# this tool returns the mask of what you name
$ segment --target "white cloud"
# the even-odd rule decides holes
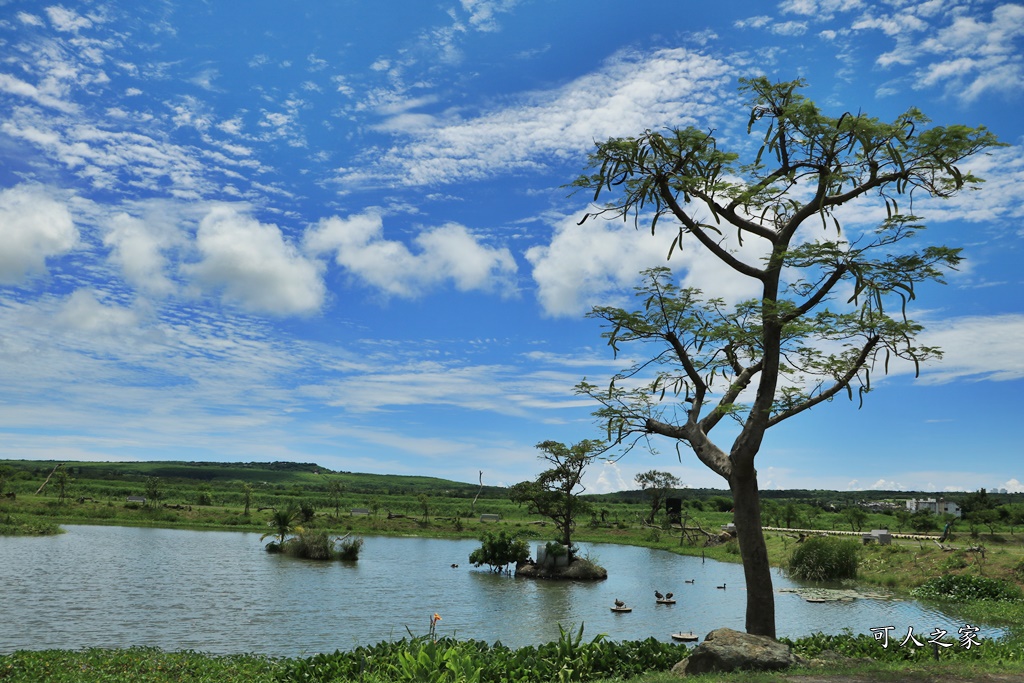
[[[549,245],[532,247],[524,254],[534,267],[533,276],[538,288],[537,296],[546,314],[553,316],[577,315],[597,304],[609,304],[608,298],[618,298],[624,290],[629,291],[638,281],[639,271],[656,266],[669,266],[679,274],[681,286],[701,288],[710,296],[720,297],[733,302],[756,295],[759,290],[756,281],[739,275],[712,255],[691,236],[684,237],[684,246],[673,253],[671,261],[667,260],[669,246],[676,235],[669,220],[663,221],[657,235],[651,236],[648,228],[634,229],[632,221],[589,219],[581,225],[575,216],[559,220]],[[749,262],[757,263],[756,240],[748,239],[743,247],[732,248]]]
[[[1019,58],[1024,31],[1024,6],[1010,3],[999,5],[992,9],[990,22],[978,16],[969,16],[955,10],[940,13],[933,3],[905,6],[896,14],[877,14],[873,7],[851,25],[854,30],[879,30],[896,40],[894,49],[879,56],[876,61],[881,66],[925,64],[914,71],[912,88],[942,86],[949,94],[966,101],[972,101],[986,92],[1018,93],[1024,85],[1024,65]]]
[[[61,6],[52,6],[45,9],[51,22],[57,30],[64,32],[70,32],[77,33],[80,29],[92,27],[93,23],[91,20]]]
[[[519,0],[460,0],[463,9],[469,13],[469,22],[472,27],[483,32],[492,32],[499,29],[496,17],[501,13],[510,12]]]
[[[77,334],[85,335],[90,338],[106,336],[113,337],[135,329],[139,321],[138,315],[132,310],[118,306],[109,306],[101,304],[91,290],[77,290],[65,301],[55,316],[55,321],[60,327]]]
[[[1005,488],[1007,492],[1014,493],[1024,493],[1024,484],[1015,478],[1013,478],[1001,484],[1000,488]]]
[[[732,75],[730,67],[716,59],[678,47],[643,54],[629,51],[618,54],[598,70],[555,90],[536,94],[519,106],[493,111],[474,119],[442,124],[416,133],[412,140],[360,161],[358,165],[340,169],[339,183],[348,184],[383,184],[430,185],[485,178],[493,174],[535,170],[544,166],[547,160],[579,159],[596,141],[666,125],[707,124],[722,96]],[[420,117],[414,122],[420,126],[426,122]]]
[[[35,26],[43,26],[44,22],[39,16],[25,12],[18,12],[17,18],[24,24]]]
[[[201,255],[200,262],[185,266],[184,271],[205,287],[221,291],[225,299],[247,310],[282,315],[315,313],[324,303],[325,289],[319,264],[302,256],[294,246],[285,241],[277,225],[262,223],[227,206],[213,208],[201,221],[196,238],[196,245]]]
[[[112,249],[111,260],[120,266],[127,281],[145,292],[160,295],[169,295],[175,287],[167,275],[167,260],[162,252],[169,247],[181,242],[181,235],[176,226],[163,221],[156,225],[157,219],[151,216],[148,222],[125,213],[118,213],[110,219],[103,242]]]
[[[1020,352],[1020,340],[1024,338],[1024,314],[1006,314],[991,316],[972,316],[953,318],[932,323],[926,321],[926,329],[922,336],[923,343],[940,347],[945,354],[941,360],[929,363],[922,367],[921,380],[927,383],[944,383],[959,379],[975,379],[999,381],[1024,379],[1024,357]]]
[[[307,249],[316,254],[333,253],[338,264],[355,277],[389,295],[415,297],[432,287],[450,279],[460,291],[491,291],[496,289],[507,295],[513,290],[516,265],[509,249],[485,246],[463,226],[453,223],[422,231],[413,241],[420,250],[415,254],[402,242],[384,239],[383,234],[383,220],[379,213],[368,212],[343,218],[336,216],[324,219],[307,231],[304,242]]]
[[[0,240],[4,246],[0,250],[0,282],[10,284],[22,283],[29,275],[46,273],[46,258],[69,252],[77,245],[79,234],[67,206],[62,202],[52,197],[42,187],[24,184],[12,188],[0,190]]]

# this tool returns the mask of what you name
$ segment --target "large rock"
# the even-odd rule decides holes
[[[693,675],[711,672],[728,672],[738,670],[755,670],[760,671],[785,669],[797,663],[797,659],[789,646],[769,637],[749,634],[726,628],[712,630],[699,645],[695,647],[691,655],[673,667],[673,672],[683,675]]]

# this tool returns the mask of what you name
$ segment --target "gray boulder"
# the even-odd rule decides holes
[[[671,671],[681,675],[693,675],[711,672],[728,672],[738,670],[773,671],[787,668],[799,662],[790,647],[770,637],[749,634],[726,628],[721,628],[712,631],[705,637],[704,641],[694,648],[691,655],[677,664]]]

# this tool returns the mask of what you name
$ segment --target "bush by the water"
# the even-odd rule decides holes
[[[529,556],[529,548],[527,542],[515,534],[503,529],[496,533],[487,530],[481,537],[482,546],[472,551],[468,560],[475,566],[488,565],[493,572],[500,572],[506,569],[508,565],[525,561]]]
[[[944,575],[932,578],[912,591],[912,595],[920,598],[945,600],[961,602],[977,600],[1014,601],[1024,600],[1024,595],[1020,588],[1006,581],[971,575]]]
[[[858,562],[859,546],[856,541],[827,537],[813,537],[800,544],[794,551],[789,562],[789,573],[797,579],[824,581],[856,578]]]
[[[336,539],[326,532],[317,530],[301,530],[293,537],[289,538],[282,543],[272,542],[268,544],[266,548],[268,552],[277,552],[304,559],[317,560],[345,560],[352,561],[357,560],[364,541],[360,538],[346,538]]]

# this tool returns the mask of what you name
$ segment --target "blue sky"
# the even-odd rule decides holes
[[[581,378],[600,384],[630,359],[614,360],[586,310],[601,303],[628,306],[641,269],[665,264],[671,232],[638,231],[620,222],[577,225],[590,206],[565,188],[583,169],[595,141],[675,125],[713,129],[725,148],[750,151],[738,78],[808,79],[806,94],[832,115],[860,111],[888,120],[915,105],[938,124],[986,125],[1010,146],[968,164],[987,181],[981,191],[915,205],[932,241],[964,248],[965,263],[944,286],[926,286],[910,312],[947,355],[915,377],[901,366],[875,385],[863,408],[839,398],[771,431],[757,460],[763,488],[1024,490],[1024,461],[1017,428],[1024,396],[1024,311],[1019,263],[1024,242],[1024,5],[998,2],[810,0],[714,3],[505,0],[250,2],[80,2],[0,1],[0,457],[69,460],[297,460],[349,471],[432,475],[464,481],[511,485],[540,471],[535,443],[600,438],[589,401],[572,393]],[[672,472],[692,487],[725,485],[690,454],[656,441],[657,453],[638,450],[589,472],[590,492],[631,488],[634,475],[653,467]],[[684,281],[733,300],[750,293],[749,284],[690,250],[667,262]],[[884,207],[865,205],[845,216],[851,227],[867,227]]]

